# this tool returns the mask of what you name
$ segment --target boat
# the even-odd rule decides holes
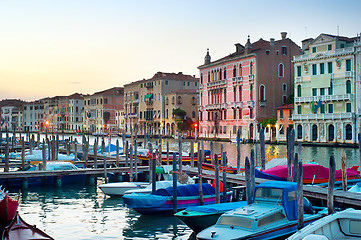
[[[126,191],[137,189],[141,189],[145,188],[151,184],[148,182],[115,182],[113,183],[108,183],[102,184],[98,186],[105,194],[112,196],[122,196],[124,195]]]
[[[296,195],[297,187],[297,183],[277,181],[267,181],[256,186],[252,204],[226,212],[220,216],[216,224],[204,230],[197,234],[197,239],[271,239],[281,237],[296,232],[298,224],[298,211],[297,209],[298,203]],[[304,226],[323,217],[322,213],[315,213],[311,205],[307,199],[304,199],[305,212],[304,215]]]
[[[43,160],[42,150],[33,150],[33,153],[31,154],[26,154],[25,157],[25,161],[30,163],[32,165],[36,165],[44,161]],[[57,160],[53,160],[51,161],[56,161],[69,162],[73,163],[79,159],[75,158],[74,154],[69,155],[61,154],[59,153],[57,156]],[[48,151],[45,151],[45,156],[47,160],[48,158]]]
[[[173,214],[173,187],[169,187],[164,189],[159,189],[151,194],[137,194],[135,193],[123,196],[123,202],[128,208],[132,208],[136,211],[141,214]],[[191,206],[200,206],[199,191],[199,184],[191,184],[187,185],[177,186],[177,210],[179,211]],[[202,185],[204,206],[205,205],[211,204],[215,203],[215,190],[210,184],[204,183]],[[229,202],[231,192],[227,192],[227,199]]]
[[[231,210],[247,205],[247,201],[241,201],[239,202],[232,202],[213,204],[191,207],[187,207],[186,209],[176,213],[175,216],[188,226],[192,230],[197,233],[215,224],[220,216],[224,213]]]
[[[344,239],[361,239],[361,210],[355,210],[349,207],[348,209],[326,216],[323,218],[310,224],[289,237],[288,240],[312,240],[321,240]]]
[[[361,182],[358,182],[348,190],[350,192],[361,193]]]
[[[27,223],[22,219],[18,213],[16,213],[15,217],[14,217],[9,225],[4,229],[2,237],[2,240],[23,240],[27,239],[48,240],[53,240],[53,238],[47,234],[36,227],[35,225],[31,225]]]
[[[206,163],[202,163],[202,169],[207,170],[215,171],[215,166],[214,164]],[[237,172],[237,168],[235,167],[227,166],[226,168],[226,172],[229,173],[236,174]],[[222,172],[223,172],[224,167],[223,166],[219,166],[219,171]],[[240,171],[244,171],[244,168],[240,168]]]
[[[8,223],[9,222],[13,219],[16,214],[17,209],[19,204],[18,201],[14,200],[9,196],[8,197],[8,193],[5,189],[1,189],[2,187],[1,185],[0,188],[0,224]]]
[[[144,188],[136,189],[127,190],[125,193],[126,194],[138,193],[147,194],[151,194],[152,192],[152,184],[150,184]],[[156,190],[164,188],[172,187],[173,185],[173,181],[164,180],[162,181],[156,181]],[[179,186],[184,184],[178,182],[177,185]]]
[[[303,164],[303,184],[315,184],[328,182],[329,176],[329,169],[320,165],[316,164]],[[268,174],[272,176],[279,177],[287,180],[288,174],[288,169],[287,165],[280,165],[263,171],[261,172]],[[360,179],[360,173],[358,170],[358,166],[356,166],[347,169],[347,179]],[[342,181],[342,169],[336,171],[336,181]]]
[[[114,144],[110,144],[110,156],[116,156],[117,146]],[[105,149],[104,154],[109,155],[109,144],[107,144],[106,146],[105,144]],[[119,155],[123,155],[123,148],[119,146]],[[100,148],[98,147],[97,153],[100,154],[101,154],[102,150],[100,146]]]

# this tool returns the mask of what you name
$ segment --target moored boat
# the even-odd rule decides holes
[[[320,239],[318,240],[347,239],[361,239],[361,210],[356,210],[349,208],[349,209],[326,216],[323,218],[310,224],[292,235],[287,240],[313,240]]]
[[[175,216],[183,222],[196,233],[201,231],[208,227],[209,227],[215,224],[220,216],[224,213],[231,210],[244,206],[248,203],[245,201],[238,202],[232,202],[213,204],[191,207],[187,207],[186,209],[176,213]]]
[[[137,189],[141,189],[145,188],[151,184],[148,182],[115,182],[113,183],[107,183],[99,185],[99,188],[106,194],[112,196],[122,196],[124,195],[126,191]]]
[[[24,240],[28,239],[37,240],[52,240],[53,238],[47,234],[36,227],[35,225],[31,225],[27,223],[22,219],[18,213],[17,212],[11,223],[6,227],[5,228],[2,237],[3,240]]]
[[[17,209],[19,204],[18,205],[18,201],[14,200],[11,197],[10,198],[5,190],[6,189],[1,189],[2,186],[0,186],[0,224],[8,223],[9,222],[13,219],[16,214]]]
[[[298,204],[296,196],[297,184],[292,182],[268,181],[258,185],[255,190],[253,203],[237,209],[227,212],[220,216],[216,224],[204,230],[197,234],[197,239],[271,239],[284,236],[296,232],[298,223],[298,213],[297,208]],[[304,201],[308,207],[305,208],[304,223],[306,225],[323,217],[323,214],[315,213],[312,207],[308,201]]]
[[[136,193],[123,196],[123,202],[128,208],[132,208],[136,211],[142,214],[173,214],[173,187],[169,187],[164,189],[159,189],[151,194],[136,194]],[[199,189],[199,184],[191,184],[189,185],[183,185],[177,187],[177,211],[183,210],[190,206],[200,206]],[[211,204],[215,203],[215,190],[210,184],[204,183],[202,185],[204,206],[205,205]],[[231,199],[230,198],[231,192],[227,192],[227,200]]]

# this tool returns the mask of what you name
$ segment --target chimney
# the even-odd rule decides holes
[[[288,32],[281,32],[281,36],[282,40],[286,39],[287,33]]]
[[[242,51],[244,48],[240,43],[236,43],[235,45],[236,47],[236,51],[237,53]]]
[[[245,45],[245,54],[249,54],[251,52],[252,46],[251,42],[250,41],[250,36],[248,35],[247,43]]]
[[[270,45],[273,46],[274,46],[275,39],[274,38],[270,38]]]

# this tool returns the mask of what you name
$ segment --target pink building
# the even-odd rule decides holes
[[[276,41],[272,37],[269,42],[261,39],[253,43],[248,40],[244,47],[240,43],[235,44],[236,50],[234,53],[212,62],[208,50],[205,59],[204,65],[199,66],[200,74],[199,105],[200,134],[204,137],[236,138],[237,130],[240,129],[242,139],[255,139],[258,123],[265,119],[276,118],[277,107],[285,103],[287,98],[293,93],[293,65],[291,61],[294,55],[299,55],[301,49],[293,41],[286,37],[287,33],[283,32],[281,35],[282,39]]]

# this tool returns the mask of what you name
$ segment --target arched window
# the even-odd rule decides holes
[[[299,124],[297,127],[297,139],[302,139],[302,125]]]
[[[227,101],[227,93],[225,88],[224,90],[224,103],[228,102]]]
[[[201,84],[203,84],[203,74],[202,72],[200,78]]]
[[[222,80],[222,69],[218,69],[220,70],[217,70],[219,78],[219,80]]]
[[[349,80],[347,81],[346,82],[346,93],[351,93],[351,81]]]
[[[297,88],[297,97],[301,97],[302,95],[302,90],[301,85],[298,85]]]
[[[334,141],[334,127],[331,123],[328,128],[328,141]]]
[[[281,62],[278,67],[278,76],[280,77],[284,77],[284,66]]]
[[[242,86],[239,86],[239,100],[241,103],[242,99]]]
[[[253,100],[253,86],[251,83],[250,88],[250,93],[249,91],[250,96],[250,100]]]
[[[312,141],[317,141],[318,137],[318,129],[316,124],[315,123],[312,127]]]
[[[228,78],[227,77],[227,72],[225,67],[224,69],[224,79]]]
[[[210,82],[210,72],[208,72],[208,82]]]
[[[192,118],[195,118],[196,113],[194,112],[196,111],[192,111]]]
[[[234,65],[233,72],[233,77],[236,77],[236,72],[237,74],[236,69],[236,65]]]
[[[174,106],[175,102],[175,97],[173,95],[172,99],[172,103]]]
[[[260,93],[259,91],[260,99],[258,100],[262,101],[265,101],[265,87],[266,86],[262,85],[260,87]]]
[[[195,97],[192,97],[192,102],[191,100],[193,106],[194,105],[196,104]]]
[[[253,74],[253,62],[250,62],[250,74]]]
[[[351,124],[347,124],[346,127],[346,140],[352,140],[352,128]]]
[[[240,63],[239,68],[239,77],[242,77],[243,73],[242,72],[242,65]]]
[[[234,97],[233,101],[236,102],[236,87],[234,87],[233,91],[234,89]]]

